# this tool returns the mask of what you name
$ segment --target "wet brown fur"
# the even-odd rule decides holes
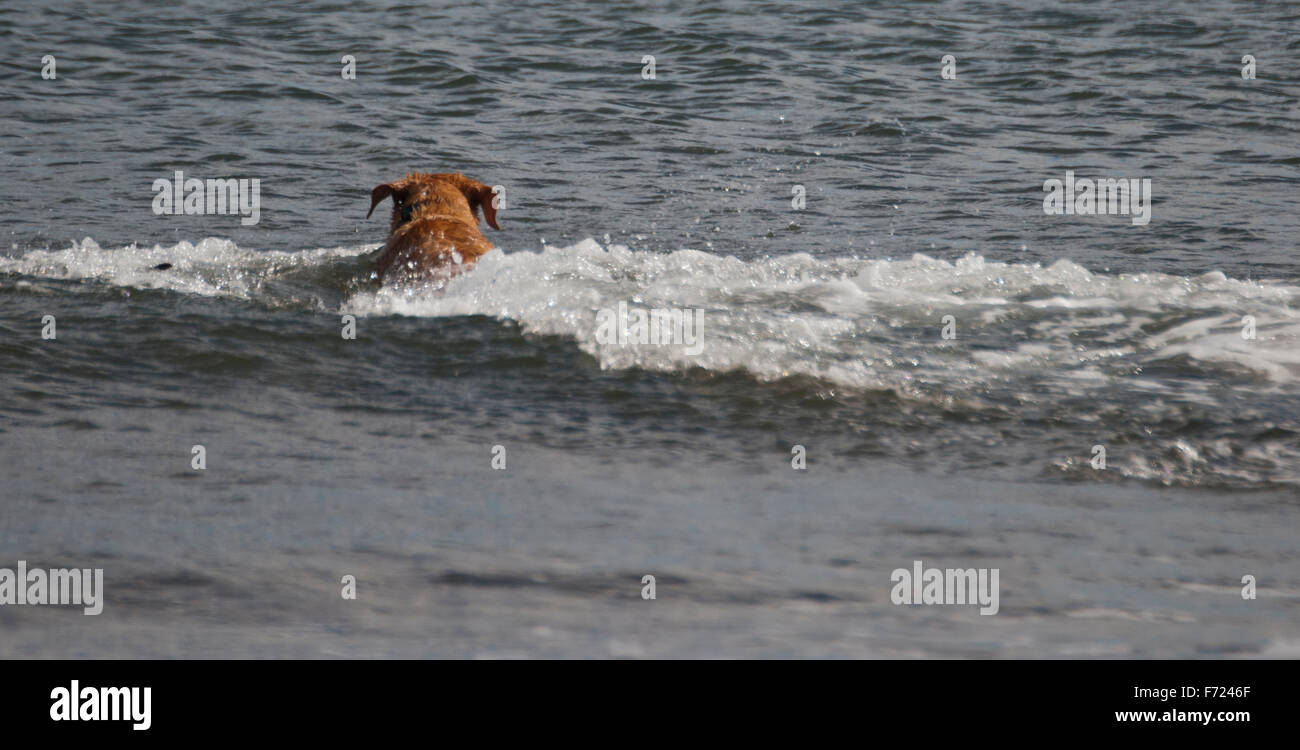
[[[407,279],[452,274],[472,266],[479,257],[494,248],[480,231],[478,213],[480,209],[489,226],[498,230],[492,187],[459,174],[411,173],[401,180],[377,186],[372,190],[369,217],[378,204],[390,196],[394,201],[388,241],[375,263],[380,280],[395,277]]]

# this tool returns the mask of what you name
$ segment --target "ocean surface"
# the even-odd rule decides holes
[[[1288,3],[780,2],[256,3],[6,2],[0,17],[0,566],[104,568],[105,609],[0,605],[0,657],[898,658],[1235,658],[1300,656],[1300,6]],[[366,259],[385,240],[387,207],[365,219],[370,189],[412,171],[459,172],[505,189],[494,252],[448,283],[379,287]],[[894,605],[892,570],[925,566],[1000,570],[1000,612],[990,617],[964,605]],[[1075,177],[1151,179],[1151,217],[1046,215],[1043,184]],[[155,215],[153,182],[174,176],[260,179],[260,215]],[[598,337],[598,315],[620,306],[704,311],[700,347]],[[656,599],[642,599],[644,575],[656,576]],[[206,469],[191,468],[193,445],[205,447]],[[1256,578],[1256,599],[1242,598],[1243,576]],[[1242,78],[1243,55],[1255,58],[1256,79]]]

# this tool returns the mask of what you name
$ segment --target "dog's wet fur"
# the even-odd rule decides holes
[[[391,196],[393,204],[388,240],[375,261],[375,272],[380,280],[416,280],[454,274],[471,266],[494,247],[479,230],[479,210],[490,227],[499,230],[492,187],[460,174],[411,173],[401,180],[377,186],[372,191],[369,218],[378,204]]]

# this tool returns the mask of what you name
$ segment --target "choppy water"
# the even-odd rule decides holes
[[[1294,655],[1300,580],[1294,565],[1300,459],[1300,193],[1296,189],[1298,12],[1284,5],[1100,3],[1048,9],[1031,4],[542,3],[509,6],[296,4],[293,8],[16,3],[0,8],[5,75],[0,126],[0,372],[0,564],[104,565],[110,593],[105,616],[72,620],[59,610],[0,608],[1,654],[12,655],[801,656],[1163,656]],[[459,171],[507,189],[496,251],[447,285],[379,289],[366,279],[365,255],[383,241],[384,219],[364,220],[369,188],[412,171]],[[1002,613],[891,605],[889,572],[919,558],[943,567],[1002,567]],[[154,216],[150,185],[179,169],[199,178],[260,178],[260,223],[242,227],[237,216]],[[1153,218],[1044,216],[1042,183],[1066,174],[1152,179]],[[597,338],[597,313],[619,305],[704,310],[703,347],[610,344]],[[337,580],[357,574],[368,597],[341,603]],[[659,599],[642,602],[640,577],[660,575]],[[1258,576],[1260,599],[1241,600],[1240,577]],[[209,448],[209,469],[189,470],[194,443]],[[490,470],[491,445],[507,446],[507,471]],[[789,468],[794,444],[807,446],[809,471]],[[357,80],[339,77],[341,55],[357,57]],[[1257,58],[1258,80],[1240,78],[1242,54]],[[40,339],[42,316],[56,315],[58,339]],[[942,55],[957,57],[957,80],[939,77]],[[44,54],[57,57],[57,80],[40,78]],[[339,336],[347,314],[357,316],[357,340]],[[1092,468],[1093,445],[1106,446],[1107,470]],[[656,56],[656,79],[642,80],[643,55]],[[792,186],[806,187],[806,209],[791,208]]]

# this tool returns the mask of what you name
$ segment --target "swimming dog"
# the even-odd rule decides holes
[[[369,218],[378,204],[390,196],[393,200],[390,232],[385,246],[375,261],[376,272],[381,282],[387,278],[420,279],[444,274],[451,275],[469,266],[494,247],[480,231],[478,213],[480,209],[488,225],[499,231],[492,187],[459,174],[411,173],[401,180],[377,186],[372,191]]]

